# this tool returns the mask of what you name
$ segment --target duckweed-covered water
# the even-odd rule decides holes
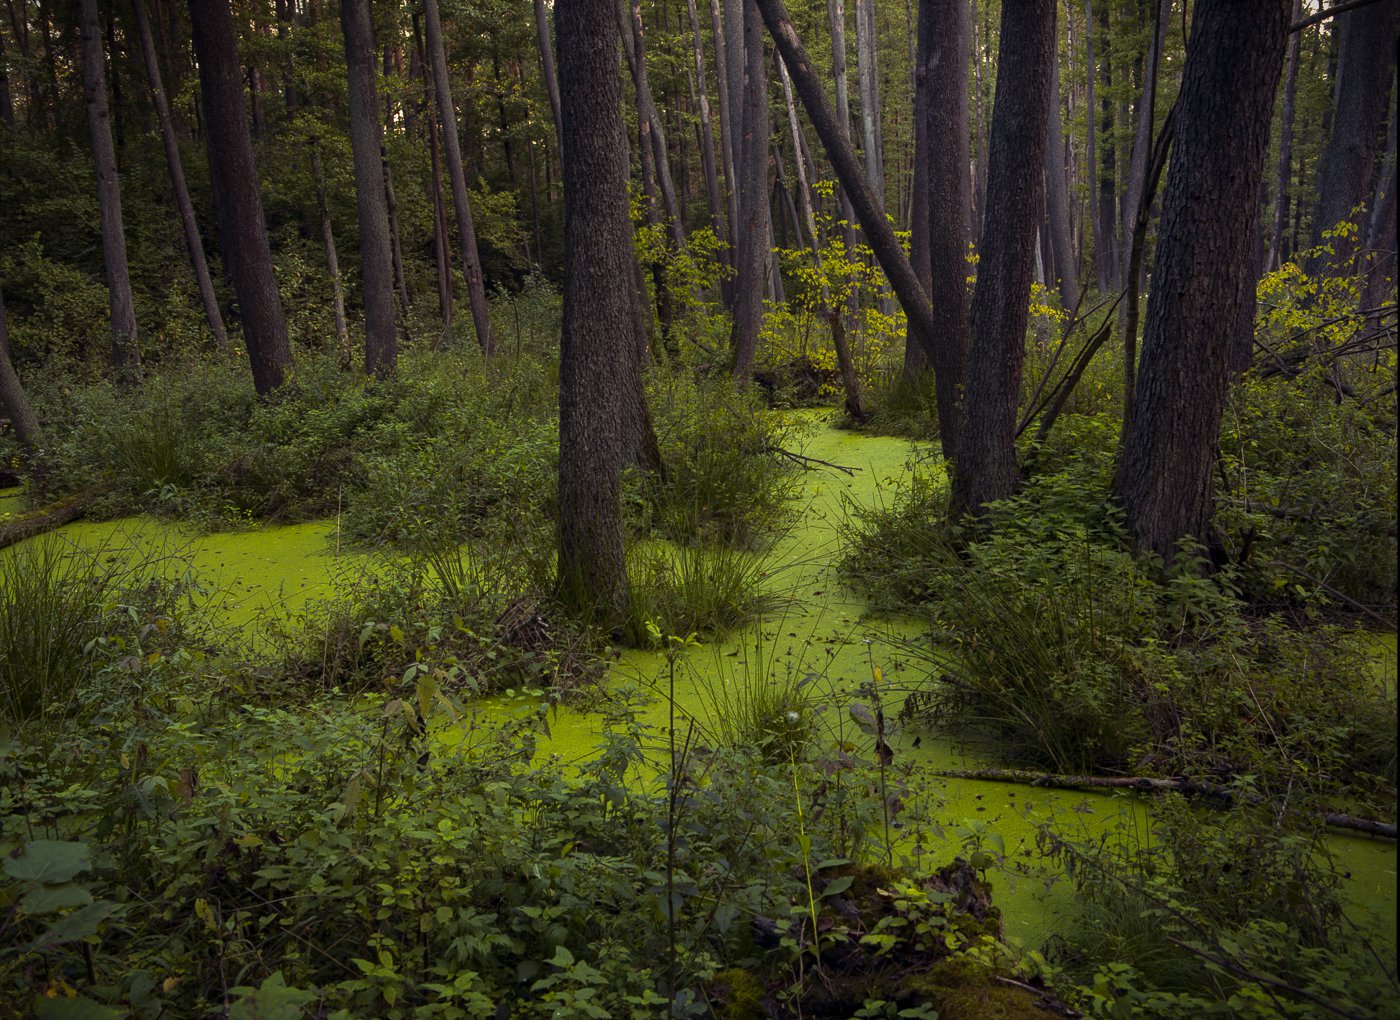
[[[685,651],[676,664],[676,709],[705,727],[726,689],[755,669],[776,680],[801,679],[820,724],[851,729],[840,696],[880,675],[891,693],[889,717],[897,715],[900,688],[918,680],[918,668],[897,644],[921,633],[919,622],[865,620],[865,602],[839,584],[834,566],[840,554],[838,525],[852,507],[888,501],[911,470],[937,470],[928,449],[899,439],[856,435],[831,428],[817,412],[801,415],[810,427],[802,453],[853,470],[849,473],[824,467],[802,473],[793,521],[771,551],[769,585],[783,596],[783,608],[724,640]],[[1038,859],[1035,835],[1051,819],[1069,833],[1150,841],[1153,824],[1148,802],[1134,795],[1083,793],[932,776],[932,770],[977,768],[988,763],[948,738],[905,727],[890,739],[895,755],[889,774],[906,783],[905,808],[895,835],[895,854],[911,863],[938,866],[960,850],[975,828],[1004,842],[1007,866],[993,881],[1009,935],[1034,948],[1059,927],[1072,904],[1073,886]],[[366,554],[341,547],[335,520],[207,535],[145,517],[102,523],[78,522],[61,529],[66,540],[119,557],[161,557],[198,577],[206,607],[225,623],[242,628],[253,642],[374,563]],[[1332,850],[1346,870],[1354,920],[1394,944],[1396,924],[1396,847],[1388,842],[1336,835]],[[668,663],[663,653],[631,650],[613,665],[606,682],[616,690],[632,684],[657,694],[643,714],[645,721],[664,726],[667,716]],[[575,763],[596,754],[603,716],[566,707],[553,712],[539,753]],[[1378,666],[1394,682],[1395,644],[1393,638],[1377,640]],[[20,509],[16,495],[0,494],[0,516]]]

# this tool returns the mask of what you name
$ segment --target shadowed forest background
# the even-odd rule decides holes
[[[1396,951],[1396,74],[1400,8],[1391,0],[3,0],[0,48],[0,1017],[1295,1017],[1400,1017]]]

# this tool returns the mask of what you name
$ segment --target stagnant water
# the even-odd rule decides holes
[[[813,676],[807,689],[824,708],[820,724],[854,729],[845,714],[843,695],[880,673],[892,694],[885,705],[892,720],[903,697],[896,691],[919,681],[923,670],[897,643],[921,634],[917,621],[869,621],[864,601],[838,583],[834,568],[840,553],[838,522],[853,508],[889,500],[927,450],[904,440],[856,435],[827,426],[819,413],[801,414],[808,427],[801,451],[812,458],[855,469],[853,475],[824,467],[801,474],[794,522],[771,551],[769,585],[785,597],[783,610],[720,641],[684,652],[675,674],[676,706],[704,727],[720,690],[742,681],[746,670],[763,669],[772,677]],[[971,827],[999,836],[1006,850],[1006,867],[992,877],[1009,936],[1034,949],[1060,927],[1073,905],[1074,888],[1036,855],[1036,832],[1052,817],[1063,832],[1137,840],[1152,838],[1151,803],[1135,795],[1074,792],[932,776],[931,770],[966,769],[992,764],[982,750],[907,725],[890,738],[895,758],[889,774],[907,783],[902,799],[908,806],[894,834],[896,858],[937,866],[959,851]],[[372,565],[367,555],[342,547],[335,520],[204,535],[147,517],[100,523],[78,522],[61,530],[74,543],[125,557],[169,553],[190,566],[208,594],[204,604],[218,620],[242,628],[250,640],[294,617],[312,601],[333,595],[343,581]],[[1353,920],[1393,946],[1396,932],[1396,846],[1391,843],[1339,834],[1331,837],[1332,850],[1345,870]],[[565,707],[551,714],[540,753],[576,762],[596,753],[603,718]],[[658,693],[642,717],[660,727],[667,720],[667,661],[662,653],[632,650],[611,668],[608,684],[640,686]],[[1394,673],[1395,646],[1393,638],[1379,642],[1381,669]],[[0,497],[0,515],[18,509],[17,499]],[[492,706],[491,715],[511,711],[507,706]]]

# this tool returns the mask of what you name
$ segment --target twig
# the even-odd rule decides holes
[[[1297,987],[1274,977],[1254,972],[1233,961],[1219,958],[1186,941],[1168,935],[1170,942],[1205,960],[1223,968],[1235,975],[1262,984],[1270,985],[1298,998],[1308,1001],[1320,1007],[1331,1014],[1353,1020],[1367,1020],[1366,1015],[1353,1012],[1342,1008],[1322,997],[1305,989]]]
[[[801,466],[806,470],[816,470],[811,465],[821,466],[841,471],[851,476],[862,469],[858,467],[849,467],[812,457],[796,453],[781,447],[773,446],[767,446],[767,452],[789,459]]]
[[[1268,561],[1265,565],[1281,568],[1293,572],[1303,579],[1319,586],[1330,594],[1356,609],[1361,611],[1379,623],[1386,629],[1392,632],[1397,631],[1396,622],[1383,616],[1371,608],[1346,595],[1332,586],[1308,573],[1295,565],[1276,560]]]

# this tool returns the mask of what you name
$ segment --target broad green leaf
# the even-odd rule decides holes
[[[26,914],[47,914],[63,909],[84,906],[92,902],[92,897],[87,888],[69,883],[58,885],[43,885],[30,888],[20,902],[20,909]]]
[[[81,908],[55,922],[43,935],[33,941],[29,947],[32,952],[76,941],[97,933],[102,921],[113,912],[116,905],[110,901],[99,900]]]
[[[90,867],[90,850],[85,844],[73,842],[48,840],[36,840],[27,844],[19,857],[5,859],[4,871],[11,878],[20,881],[32,881],[53,884],[67,882]]]
[[[41,1020],[121,1020],[124,1014],[120,1010],[100,1004],[83,996],[56,996],[51,998],[41,997],[36,999],[34,1005],[34,1015]]]

